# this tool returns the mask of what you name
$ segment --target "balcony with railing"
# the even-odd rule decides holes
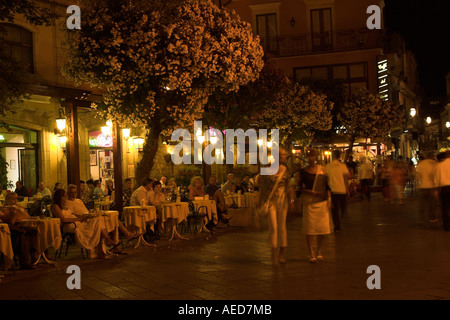
[[[267,38],[261,37],[261,44],[266,52],[276,57],[283,57],[345,51],[361,50],[365,49],[382,48],[384,32],[381,30],[370,30],[365,27],[360,29],[354,29],[336,30],[328,32],[299,34],[295,35],[279,36],[271,38]]]

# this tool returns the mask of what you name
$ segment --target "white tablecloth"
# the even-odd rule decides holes
[[[62,239],[60,225],[60,219],[56,218],[46,218],[44,219],[28,219],[21,221],[18,225],[22,227],[37,229],[37,238],[36,249],[38,254],[42,254],[44,251],[50,247],[54,247],[55,249],[59,249]]]
[[[174,203],[170,202],[171,203],[163,203],[158,206],[158,212],[160,213],[163,226],[168,219],[177,219],[177,224],[181,223],[181,222],[186,220],[186,218],[189,213],[189,207],[187,202]]]
[[[255,208],[256,199],[258,195],[257,191],[252,193],[248,192],[246,193],[244,193],[245,201],[245,205],[246,207]]]
[[[4,256],[5,265],[5,269],[9,269],[13,263],[13,259],[14,255],[12,246],[11,241],[10,230],[8,224],[2,224],[4,223],[0,224],[0,252],[2,252]]]
[[[94,217],[98,217],[105,226],[107,233],[114,232],[115,232],[115,237],[117,241],[118,239],[119,225],[119,212],[117,211],[100,211],[102,212],[92,214],[88,213],[86,215]]]
[[[232,195],[228,195],[224,197],[225,199],[225,203],[227,207],[231,207],[236,206],[240,208],[241,207],[245,207],[245,197],[244,195],[234,194]]]
[[[194,200],[193,202],[196,212],[201,206],[205,206],[208,214],[208,218],[209,220],[213,219],[214,223],[218,223],[217,207],[216,202],[213,200]],[[204,213],[205,208],[202,208],[199,213]]]
[[[123,211],[123,215],[125,223],[125,226],[129,229],[133,228],[137,228],[139,233],[144,233],[146,230],[146,224],[149,223],[153,231],[157,218],[156,207],[152,206],[147,206],[143,208],[140,206],[131,206],[129,207],[124,207]]]

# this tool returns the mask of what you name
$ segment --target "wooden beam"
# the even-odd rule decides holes
[[[113,130],[113,153],[114,175],[114,181],[115,191],[114,198],[117,206],[117,210],[122,213],[123,205],[123,194],[122,171],[122,148],[121,141],[120,128],[117,121],[114,121]]]
[[[66,146],[67,168],[67,183],[76,185],[79,193],[80,173],[80,156],[79,152],[78,129],[78,124],[77,107],[72,99],[71,100],[66,101],[67,130],[67,142]],[[78,197],[80,196],[78,193]]]

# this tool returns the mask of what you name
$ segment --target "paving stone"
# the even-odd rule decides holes
[[[8,272],[0,285],[0,299],[106,300],[110,299],[163,300],[311,300],[382,300],[389,299],[402,300],[411,299],[446,300],[450,298],[450,277],[447,272],[450,265],[450,232],[444,232],[441,224],[432,225],[419,223],[418,202],[413,196],[409,195],[405,206],[385,204],[379,193],[374,195],[371,202],[352,201],[349,205],[347,214],[342,218],[342,229],[340,233],[327,236],[323,250],[325,261],[314,264],[309,264],[305,238],[303,234],[301,217],[288,217],[288,247],[286,251],[287,264],[272,266],[267,229],[259,230],[249,227],[233,227],[218,229],[215,235],[200,234],[191,240],[158,241],[157,248],[142,247],[135,249],[127,245],[124,250],[130,254],[106,260],[82,260],[76,246],[70,246],[68,257],[59,258],[56,267],[39,264],[36,271],[16,271],[16,275]],[[70,290],[66,288],[67,267],[73,264],[80,266],[82,290]],[[381,290],[369,290],[365,284],[369,276],[367,269],[372,264],[381,268]]]

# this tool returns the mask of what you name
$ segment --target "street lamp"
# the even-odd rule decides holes
[[[61,108],[59,108],[58,112],[60,117],[56,118],[56,124],[59,131],[61,133],[65,130],[66,126],[66,118],[64,112],[65,111]]]
[[[411,107],[410,112],[411,117],[415,117],[416,113],[416,109],[414,108],[412,108]]]
[[[431,117],[427,117],[426,120],[427,124],[430,124],[432,121]]]
[[[136,149],[139,151],[137,152],[142,152],[143,150],[143,145],[145,141],[144,138],[140,137],[135,137],[133,141]]]
[[[447,121],[446,124],[446,128],[449,129],[450,129],[450,121]]]
[[[130,138],[131,129],[127,128],[123,128],[122,131],[123,136],[125,140],[128,140],[129,136]]]
[[[261,147],[263,144],[263,139],[258,139],[257,142],[259,147]]]
[[[216,136],[211,136],[210,139],[211,142],[214,146],[218,141],[218,137]]]

